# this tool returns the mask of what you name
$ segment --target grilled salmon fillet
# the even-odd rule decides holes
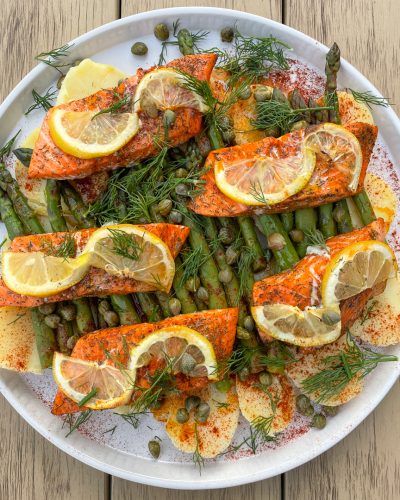
[[[49,110],[43,122],[40,133],[33,152],[29,168],[29,177],[34,178],[74,179],[83,178],[95,173],[126,166],[157,154],[158,148],[155,140],[157,136],[164,137],[164,133],[161,114],[158,118],[151,118],[141,113],[141,127],[138,133],[123,147],[113,154],[105,157],[89,159],[81,159],[65,153],[54,144],[50,134],[48,120],[53,110]],[[72,111],[85,111],[106,109],[112,104],[126,95],[134,95],[138,84],[143,77],[148,70],[139,69],[135,75],[126,79],[115,89],[108,89],[102,90],[88,97],[55,107]],[[200,132],[202,125],[202,114],[194,109],[188,108],[176,109],[176,122],[170,127],[168,135],[171,148],[186,141]],[[170,62],[167,66],[181,70],[201,80],[208,80],[216,60],[216,54],[203,54],[201,55],[188,55]]]
[[[148,335],[160,329],[172,326],[185,326],[193,329],[206,337],[213,346],[217,361],[222,361],[231,354],[235,338],[238,315],[238,308],[225,309],[205,311],[171,317],[157,323],[147,323],[123,326],[101,330],[85,336],[79,339],[74,348],[71,356],[77,358],[90,361],[103,362],[107,360],[106,352],[111,353],[113,358],[124,366],[128,360],[127,344],[130,349]],[[53,405],[52,413],[57,415],[76,412],[84,409],[65,396],[62,392],[58,390]],[[183,377],[177,380],[177,386],[183,391],[189,391],[206,386],[209,382],[207,377],[201,377],[193,378]]]
[[[348,189],[349,173],[339,166],[335,166],[324,154],[318,154],[315,169],[309,182],[301,191],[277,204],[269,206],[248,206],[234,201],[221,192],[215,183],[214,164],[217,160],[225,160],[229,162],[244,158],[249,158],[255,155],[266,155],[270,156],[272,151],[278,149],[281,157],[295,154],[300,140],[305,133],[306,129],[293,132],[278,138],[268,137],[259,141],[213,151],[209,154],[205,164],[209,169],[203,177],[204,184],[201,193],[188,204],[189,208],[196,213],[207,216],[218,217],[224,216],[229,217],[265,213],[281,213],[305,207],[312,207],[336,201],[355,194]],[[377,136],[377,127],[363,123],[353,123],[344,127],[354,134],[360,143],[363,157],[362,168],[356,192],[360,192],[363,188],[364,179],[370,158]]]
[[[320,287],[325,269],[330,260],[329,256],[317,255],[308,255],[302,259],[291,269],[256,282],[253,288],[253,301],[255,306],[262,305],[266,303],[281,303],[305,309],[305,307],[314,305],[313,300],[321,300]],[[380,218],[359,230],[327,239],[326,243],[330,250],[331,257],[349,245],[361,241],[374,240],[385,241],[385,225],[383,219]],[[360,315],[367,301],[373,296],[383,292],[382,288],[366,290],[360,294],[345,300],[341,302],[342,331],[349,327]]]
[[[0,279],[0,306],[36,307],[46,302],[56,302],[88,296],[104,296],[114,294],[126,294],[136,292],[145,292],[154,290],[154,286],[128,278],[122,278],[108,274],[105,270],[92,267],[86,275],[80,282],[68,289],[46,298],[20,295],[12,291]],[[24,236],[15,238],[12,242],[9,250],[16,252],[31,252],[36,251],[49,252],[52,246],[56,247],[65,240],[66,232]],[[159,237],[169,248],[174,258],[178,255],[190,231],[188,227],[169,224],[158,223],[139,226]],[[76,250],[84,248],[91,234],[96,229],[86,229],[70,233],[74,239]]]

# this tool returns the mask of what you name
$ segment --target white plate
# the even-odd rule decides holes
[[[357,426],[378,404],[396,381],[400,371],[400,363],[391,363],[380,367],[368,378],[365,389],[361,395],[345,406],[335,418],[329,419],[327,427],[320,431],[313,430],[300,434],[305,424],[299,418],[291,428],[291,437],[287,433],[281,446],[268,448],[255,456],[218,459],[207,464],[201,475],[186,456],[174,451],[161,427],[153,421],[143,422],[137,432],[125,423],[119,425],[114,435],[104,432],[112,427],[118,417],[103,413],[88,422],[83,431],[65,438],[66,428],[62,429],[61,420],[50,413],[49,404],[56,389],[49,374],[43,377],[23,376],[4,370],[0,371],[0,387],[3,394],[24,419],[46,438],[65,452],[86,463],[107,473],[130,480],[157,486],[182,489],[222,488],[256,481],[277,475],[305,463],[333,446]],[[222,27],[236,25],[242,33],[248,35],[274,35],[294,47],[293,57],[302,57],[322,75],[327,48],[309,37],[288,27],[264,18],[237,11],[201,7],[165,9],[141,14],[115,21],[92,31],[74,40],[71,59],[90,57],[97,61],[113,64],[128,73],[133,73],[139,65],[146,67],[157,62],[161,44],[152,35],[154,24],[163,21],[170,25],[179,17],[183,26],[193,30],[204,29],[211,33],[203,47],[211,47],[219,43],[219,32]],[[39,111],[24,118],[23,113],[31,103],[32,87],[41,92],[55,82],[57,75],[55,70],[41,63],[25,77],[6,99],[0,108],[0,145],[21,127],[21,139],[41,121],[43,114]],[[374,109],[374,116],[380,131],[380,140],[395,165],[400,164],[399,120],[392,109]],[[378,92],[367,79],[346,61],[342,61],[338,86]],[[386,178],[399,195],[399,185],[382,150],[378,146],[372,168]],[[158,462],[149,459],[145,444],[156,434],[163,438],[163,454]],[[135,59],[130,52],[131,43],[139,38],[149,45],[147,57]],[[400,355],[400,347],[393,347],[386,351]],[[169,50],[168,59],[179,55],[176,50]],[[240,433],[246,432],[242,423]],[[394,242],[394,247],[399,249],[400,245]],[[155,430],[147,430],[147,424]]]

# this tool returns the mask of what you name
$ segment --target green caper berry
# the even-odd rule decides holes
[[[203,402],[201,402],[195,411],[195,417],[196,421],[203,423],[206,422],[209,416],[210,412],[210,407],[207,403]]]
[[[239,252],[234,248],[231,246],[229,246],[226,250],[225,256],[226,256],[227,263],[230,265],[234,264],[237,260],[239,256]]]
[[[229,116],[223,114],[219,120],[219,126],[222,128],[220,129],[226,130],[232,127],[232,121]]]
[[[104,316],[105,312],[111,309],[110,305],[107,300],[101,300],[98,306],[99,313]]]
[[[167,109],[164,113],[163,120],[164,126],[167,130],[168,129],[175,123],[176,119],[176,114],[173,110]]]
[[[160,215],[164,216],[168,216],[170,213],[172,209],[173,204],[172,200],[168,199],[163,199],[165,200],[160,201],[157,207],[157,209]]]
[[[324,412],[326,415],[331,417],[336,416],[339,410],[339,407],[337,406],[322,406],[322,408]]]
[[[204,287],[200,286],[196,293],[197,298],[203,302],[208,303],[209,297],[209,295],[207,289]]]
[[[79,340],[79,336],[77,335],[73,335],[72,337],[68,338],[67,343],[67,345],[68,349],[72,350],[75,346],[76,342]]]
[[[223,227],[219,230],[218,237],[224,245],[225,244],[230,244],[234,241],[235,237],[235,235],[233,231],[228,227]]]
[[[266,137],[278,137],[281,135],[279,127],[269,127],[264,130],[264,133]]]
[[[45,315],[44,322],[49,328],[55,329],[60,324],[61,320],[60,316],[59,316],[56,314],[50,314],[46,316]]]
[[[201,401],[200,397],[196,396],[190,396],[185,399],[185,407],[188,412],[189,412],[194,409],[195,409],[200,405]]]
[[[114,327],[118,326],[120,322],[119,319],[118,314],[113,311],[109,310],[110,311],[106,311],[103,316],[105,321],[109,327]]]
[[[195,368],[197,364],[196,360],[188,353],[184,352],[181,357],[180,363],[181,371],[183,374],[189,376]]]
[[[249,331],[246,329],[242,327],[238,326],[236,330],[236,336],[238,339],[245,340],[249,340],[251,336]]]
[[[314,408],[311,403],[308,407],[304,408],[303,412],[302,413],[303,416],[307,416],[308,417],[313,415],[314,413]]]
[[[333,211],[332,214],[333,217],[335,221],[339,223],[343,222],[344,219],[346,215],[345,210],[340,206],[336,206]]]
[[[189,189],[188,189],[187,185],[183,184],[178,184],[175,188],[175,190],[176,194],[180,196],[187,197],[189,193]]]
[[[268,247],[273,251],[279,251],[283,249],[286,245],[286,242],[282,234],[278,233],[271,233],[267,238]]]
[[[245,367],[238,373],[239,379],[242,381],[246,381],[248,378],[250,374],[250,372],[249,368]]]
[[[298,243],[304,240],[304,234],[302,230],[296,229],[294,229],[289,232],[290,238],[291,238],[293,242]]]
[[[303,129],[307,127],[308,126],[308,122],[304,120],[301,120],[296,122],[291,125],[290,130],[291,132],[294,131]]]
[[[235,138],[235,134],[232,128],[225,130],[222,133],[222,137],[224,142],[228,144],[232,143],[233,142]]]
[[[159,442],[155,440],[152,440],[148,442],[148,448],[150,453],[154,459],[158,459],[159,458],[161,449],[160,448],[160,444]]]
[[[311,426],[316,428],[319,429],[323,429],[326,425],[326,419],[325,415],[316,413],[314,416],[311,422]]]
[[[181,303],[178,298],[173,298],[169,300],[169,307],[170,311],[173,316],[179,315],[181,311]]]
[[[169,37],[169,30],[166,24],[164,23],[158,23],[154,28],[154,34],[157,39],[161,41],[166,41]]]
[[[58,312],[62,318],[63,319],[67,321],[71,321],[75,319],[76,317],[76,311],[77,313],[76,306],[73,304],[61,304],[58,309]]]
[[[61,75],[58,79],[56,85],[58,89],[61,89],[62,84],[65,78],[65,75]]]
[[[219,381],[215,383],[215,386],[217,390],[223,393],[227,393],[230,389],[232,384],[229,378],[224,378],[224,379]]]
[[[191,277],[186,281],[185,286],[186,289],[191,292],[195,292],[199,289],[200,285],[200,280],[198,276],[194,276],[196,277]]]
[[[263,385],[267,387],[271,385],[273,381],[273,379],[272,375],[268,372],[264,371],[259,374],[259,382]]]
[[[254,97],[257,102],[263,102],[268,100],[271,99],[273,89],[270,87],[262,85],[257,85],[254,91]]]
[[[193,46],[194,44],[193,37],[189,30],[185,29],[180,29],[177,35],[179,49],[183,55],[188,55],[193,54]]]
[[[233,277],[233,272],[228,268],[219,272],[218,277],[220,282],[224,284],[230,283],[232,281]]]
[[[324,323],[329,326],[331,326],[335,325],[340,322],[341,318],[340,314],[338,312],[334,311],[327,311],[323,313],[321,318],[323,322]]]
[[[48,315],[54,313],[54,312],[56,308],[56,303],[47,303],[40,305],[39,308],[38,308],[40,312],[41,313],[47,316]]]
[[[230,43],[233,41],[235,32],[234,33],[234,29],[231,27],[225,27],[220,31],[221,41],[224,42]]]
[[[189,412],[185,409],[187,408],[179,408],[176,413],[176,421],[181,424],[186,423],[189,419]]]
[[[243,323],[244,328],[249,331],[251,332],[254,331],[255,327],[255,323],[252,317],[252,316],[249,315],[244,318]]]
[[[252,93],[250,86],[245,86],[241,91],[238,96],[238,98],[242,100],[246,100],[249,99]]]
[[[182,223],[183,219],[183,215],[179,212],[173,209],[169,215],[169,221],[174,224],[178,224]]]
[[[296,406],[299,412],[299,413],[304,414],[303,412],[311,405],[310,399],[305,395],[303,394],[301,394],[296,397]]]
[[[188,174],[188,171],[184,168],[178,168],[175,173],[175,177],[180,178],[186,178]]]
[[[136,42],[132,45],[131,50],[131,51],[133,55],[142,56],[147,54],[148,50],[148,48],[146,44],[142,42]]]

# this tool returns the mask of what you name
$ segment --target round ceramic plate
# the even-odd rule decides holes
[[[78,431],[67,437],[68,428],[61,419],[50,414],[50,405],[56,389],[49,372],[43,376],[23,375],[0,370],[0,387],[3,394],[24,419],[52,443],[67,453],[84,462],[107,473],[127,479],[157,486],[184,489],[222,488],[251,482],[274,476],[309,461],[340,441],[374,409],[393,385],[400,371],[399,363],[389,363],[381,365],[367,378],[365,389],[361,395],[343,407],[337,416],[329,421],[322,431],[310,430],[299,415],[284,434],[274,443],[259,448],[255,455],[245,449],[206,463],[201,476],[189,456],[174,450],[162,427],[149,416],[142,417],[137,429],[109,411],[96,414]],[[174,8],[144,13],[113,22],[90,32],[73,41],[70,60],[90,57],[96,61],[112,64],[132,75],[139,66],[148,67],[157,63],[161,45],[152,35],[154,24],[163,21],[170,25],[179,18],[182,25],[193,31],[206,30],[210,32],[202,46],[206,49],[220,44],[219,32],[222,27],[236,25],[242,34],[261,36],[275,35],[294,49],[288,55],[294,59],[289,81],[311,92],[313,87],[322,91],[326,47],[303,34],[279,23],[242,12],[211,8]],[[0,107],[0,141],[1,145],[19,129],[21,139],[42,121],[43,113],[38,111],[24,118],[24,112],[31,103],[31,92],[33,88],[41,92],[56,82],[57,71],[41,63],[21,81]],[[380,132],[379,143],[375,149],[370,169],[385,178],[399,196],[400,192],[396,173],[391,166],[400,164],[399,120],[391,109],[376,108],[373,113]],[[347,62],[343,60],[339,80],[339,86],[378,93],[368,80]],[[146,442],[157,434],[162,440],[163,454],[157,462],[149,458]],[[133,40],[141,39],[148,44],[149,52],[144,58],[133,57],[130,50]],[[234,442],[239,442],[248,432],[248,426],[241,421]],[[180,55],[174,47],[168,50],[168,60]],[[390,238],[393,248],[400,248],[396,241],[396,235],[392,229]],[[387,349],[390,353],[400,354],[400,346]],[[397,219],[392,227],[399,227]]]

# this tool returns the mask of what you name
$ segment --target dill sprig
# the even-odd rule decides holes
[[[116,92],[114,92],[114,97],[116,97],[119,99],[114,102],[108,107],[97,112],[92,118],[92,120],[98,116],[104,114],[111,113],[109,114],[114,114],[123,111],[127,111],[127,108],[131,105],[132,101],[132,96],[128,95],[126,95],[122,97]]]
[[[280,129],[283,134],[289,132],[292,125],[304,117],[304,113],[311,113],[323,110],[332,110],[334,106],[324,106],[308,108],[292,109],[289,103],[273,99],[262,102],[258,102],[256,106],[257,118],[252,123],[255,128],[260,129],[266,129],[276,127]]]
[[[140,417],[149,413],[145,411],[136,411],[138,412],[132,411],[134,412],[129,412],[128,414],[116,413],[114,411],[114,414],[119,416],[120,417],[135,429],[139,428],[140,421]]]
[[[397,356],[378,353],[367,348],[357,345],[349,332],[347,332],[347,349],[341,351],[337,354],[329,356],[322,360],[322,364],[327,367],[318,373],[309,377],[302,381],[302,387],[305,392],[309,394],[315,394],[317,403],[326,401],[336,396],[342,392],[351,381],[357,378],[362,379],[377,367],[379,363],[398,361]]]
[[[44,250],[46,254],[56,257],[62,258],[65,260],[74,256],[75,254],[75,241],[73,237],[70,233],[66,233],[63,237],[62,241],[59,244],[55,245],[50,241],[44,241],[42,245]]]
[[[102,431],[102,435],[104,435],[110,433],[112,437],[113,435],[114,434],[116,429],[117,429],[117,425],[116,425],[111,428],[103,432]]]
[[[257,256],[254,248],[249,247],[244,245],[239,247],[240,255],[236,266],[239,283],[239,292],[238,297],[239,301],[244,295],[249,295],[252,291],[247,289],[249,283],[248,276],[253,274],[252,266],[254,261]]]
[[[18,312],[15,319],[8,323],[7,322],[7,326],[11,325],[15,323],[21,319],[22,317],[26,316],[26,312]]]
[[[159,66],[166,63],[166,58],[167,54],[168,46],[180,46],[179,40],[178,40],[180,28],[180,19],[177,19],[173,24],[172,36],[176,40],[167,40],[162,42],[162,47],[158,63]],[[185,30],[188,41],[194,53],[200,53],[201,51],[199,44],[208,36],[209,32],[200,30],[196,32],[190,32],[189,30]]]
[[[7,142],[0,149],[0,161],[4,161],[11,153],[12,150],[14,146],[14,144],[18,136],[21,132],[21,130],[17,130],[19,131]]]
[[[370,317],[371,313],[378,303],[378,301],[377,300],[373,300],[366,308],[363,312],[360,319],[360,325],[363,325]]]
[[[198,424],[199,423],[195,422],[194,427],[195,433],[196,447],[194,452],[192,456],[192,460],[195,465],[195,466],[199,468],[200,476],[201,474],[202,468],[204,467],[205,463],[204,458],[201,454],[200,449],[200,442],[198,432]]]
[[[250,189],[249,192],[254,199],[256,201],[263,204],[263,205],[267,205],[269,204],[267,199],[263,191],[262,186],[260,180],[255,181],[257,182],[252,181],[250,185]]]
[[[144,248],[137,242],[133,236],[121,230],[112,228],[108,228],[113,245],[112,251],[117,255],[124,257],[124,258],[137,261],[142,253]]]
[[[189,279],[197,276],[200,269],[209,257],[209,255],[205,255],[200,247],[198,247],[192,250],[186,250],[181,253],[182,261],[180,268],[182,271],[182,275],[179,286],[183,286]]]
[[[371,109],[373,105],[378,106],[389,107],[391,103],[389,102],[388,98],[374,95],[371,91],[357,91],[352,89],[348,89],[352,94],[355,100],[362,103],[366,104]]]
[[[54,49],[53,49],[48,52],[43,52],[35,56],[35,60],[42,62],[47,65],[52,67],[62,74],[62,72],[59,68],[63,67],[70,66],[70,64],[61,64],[60,59],[69,55],[69,50],[74,44],[66,44],[62,46]]]
[[[69,414],[64,421],[65,424],[66,422],[69,426],[69,431],[66,435],[65,437],[69,437],[74,431],[80,428],[83,424],[89,420],[92,415],[92,411],[93,410],[89,409],[81,413],[74,419],[73,415]]]
[[[42,108],[46,112],[53,106],[52,102],[54,101],[57,91],[50,88],[44,95],[40,95],[34,88],[32,91],[32,95],[34,102],[27,110],[24,114],[27,115],[34,110]]]
[[[325,249],[328,249],[325,239],[321,231],[317,229],[313,229],[315,230],[305,230],[304,233],[307,243],[308,246],[316,246],[321,247]]]
[[[91,399],[96,395],[98,391],[97,388],[94,388],[85,396],[77,403],[79,407],[83,406]]]

